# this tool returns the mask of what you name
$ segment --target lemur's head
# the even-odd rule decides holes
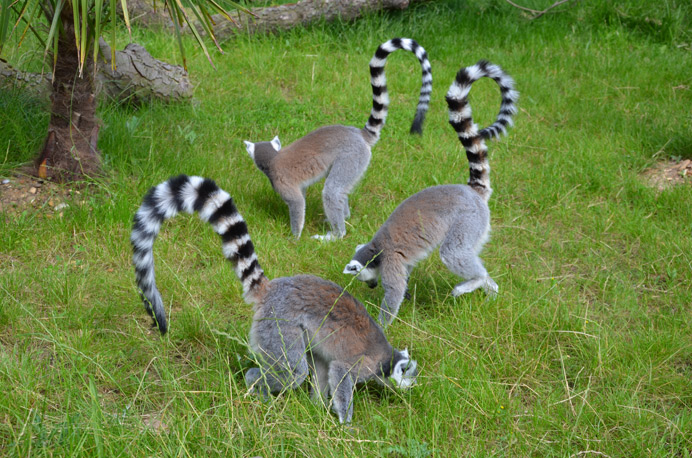
[[[410,357],[406,348],[402,351],[395,350],[392,362],[392,368],[389,379],[396,388],[403,389],[407,389],[414,385],[418,374],[416,361],[410,358]]]
[[[373,247],[371,243],[362,245],[358,245],[354,256],[344,269],[343,273],[353,275],[359,280],[365,282],[371,288],[375,288],[378,283],[378,277],[380,265],[380,252]]]
[[[268,176],[269,176],[269,165],[278,152],[281,148],[281,144],[277,135],[270,142],[261,142],[253,143],[248,141],[244,141],[245,146],[248,153],[255,163],[258,168]]]

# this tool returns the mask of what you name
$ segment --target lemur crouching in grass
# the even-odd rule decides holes
[[[394,349],[388,342],[381,328],[369,315],[363,305],[335,283],[310,275],[301,275],[268,280],[260,266],[245,222],[228,193],[221,189],[211,180],[194,176],[179,175],[150,189],[134,217],[131,240],[136,278],[144,305],[163,335],[168,328],[163,300],[156,286],[153,253],[153,245],[163,221],[172,218],[182,211],[189,213],[197,212],[202,220],[209,223],[221,238],[223,255],[231,262],[243,288],[245,302],[253,306],[254,315],[249,337],[250,348],[260,363],[260,367],[248,370],[245,375],[246,385],[264,396],[300,386],[311,374],[314,398],[326,402],[331,395],[332,408],[342,423],[350,423],[353,410],[353,392],[355,384],[373,379],[382,384],[408,389],[415,382],[417,371],[417,362],[409,358],[408,352]]]

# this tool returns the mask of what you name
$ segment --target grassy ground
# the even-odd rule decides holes
[[[659,192],[644,185],[638,174],[657,159],[692,156],[691,9],[679,2],[579,2],[531,22],[521,11],[498,0],[433,2],[349,24],[319,25],[274,36],[243,37],[227,42],[212,69],[198,52],[190,52],[190,71],[197,85],[195,104],[176,106],[155,105],[135,108],[103,103],[99,112],[104,122],[100,143],[109,175],[70,200],[60,216],[48,207],[0,214],[0,454],[15,456],[346,456],[692,457],[692,218],[690,185]],[[211,230],[195,218],[181,217],[166,225],[155,247],[159,284],[169,311],[171,332],[162,339],[152,329],[135,290],[128,238],[132,216],[147,188],[178,172],[212,177],[234,196],[249,225],[262,264],[270,278],[312,272],[345,286],[375,314],[383,294],[340,274],[356,244],[365,242],[401,200],[428,185],[466,182],[468,164],[447,121],[443,96],[458,68],[485,58],[501,65],[513,75],[522,94],[516,126],[506,138],[490,145],[493,236],[483,252],[484,262],[501,289],[497,301],[487,301],[481,292],[454,299],[449,293],[457,280],[434,254],[413,270],[410,285],[412,296],[386,334],[396,347],[408,347],[422,369],[419,386],[404,395],[367,385],[356,392],[353,425],[344,428],[301,389],[264,403],[246,394],[242,373],[250,365],[244,345],[252,314]],[[287,209],[246,154],[241,140],[268,140],[278,133],[285,145],[318,126],[333,123],[364,125],[372,102],[366,64],[379,43],[397,35],[415,38],[429,51],[435,84],[426,130],[421,138],[408,135],[420,79],[419,63],[408,53],[394,53],[386,66],[393,105],[368,171],[351,198],[352,217],[346,239],[325,245],[308,237],[325,231],[318,184],[309,189],[306,228],[300,242],[291,239]],[[48,120],[40,105],[10,93],[0,94],[3,173],[34,155]],[[498,108],[498,92],[491,81],[479,81],[470,97],[478,121],[486,126]],[[134,36],[160,58],[178,60],[171,38],[137,29]],[[541,10],[553,3],[536,0],[525,5]]]

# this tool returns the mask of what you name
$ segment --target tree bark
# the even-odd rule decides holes
[[[215,24],[214,31],[217,39],[224,39],[238,32],[272,32],[288,29],[300,25],[306,25],[319,20],[333,21],[338,18],[346,20],[356,19],[369,12],[387,9],[405,9],[409,6],[410,0],[304,0],[294,3],[268,7],[251,9],[253,16],[239,11],[232,11],[228,13],[235,21],[231,23],[221,15],[212,16]],[[168,17],[163,15],[163,8],[154,9],[152,1],[148,0],[128,0],[128,11],[132,19],[146,25],[158,24],[168,27],[173,26]]]
[[[105,95],[117,100],[126,100],[131,103],[138,104],[152,100],[160,100],[168,102],[177,102],[190,99],[193,94],[193,87],[185,70],[180,66],[174,66],[154,58],[142,46],[133,43],[126,46],[123,51],[116,51],[116,70],[111,69],[111,53],[109,45],[102,40],[100,44],[103,61],[99,63],[95,79],[94,93],[98,96]],[[37,73],[23,72],[14,68],[4,61],[0,59],[0,87],[14,87],[18,86],[33,92],[40,98],[48,99],[52,90],[52,73]]]
[[[72,8],[63,8],[62,13],[63,31],[59,38],[57,59],[53,78],[51,98],[51,114],[47,136],[42,150],[35,162],[35,171],[38,176],[59,181],[72,181],[99,174],[101,167],[101,156],[97,149],[99,125],[95,117],[95,105],[94,86],[92,76],[93,63],[88,53],[82,77],[79,73],[79,61],[74,32],[74,21],[72,15]]]

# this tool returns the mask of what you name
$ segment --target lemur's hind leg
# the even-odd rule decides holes
[[[467,280],[458,284],[453,288],[452,295],[457,296],[471,292],[482,287],[489,297],[494,298],[497,294],[498,290],[498,286],[495,282],[489,275],[482,262],[474,250],[475,242],[471,236],[472,233],[467,232],[462,224],[451,231],[440,246],[440,258],[449,270]]]
[[[352,418],[353,410],[353,405],[354,377],[350,374],[352,369],[348,364],[338,361],[332,361],[329,366],[328,374],[329,388],[332,395],[332,409],[337,415],[341,423],[350,423]]]
[[[324,187],[322,199],[325,213],[331,229],[328,233],[323,236],[318,235],[313,237],[322,240],[328,240],[337,239],[343,237],[346,233],[344,213],[348,201],[346,193],[331,181],[330,183],[328,177]]]
[[[306,357],[306,349],[304,339],[304,332],[299,328],[294,326],[273,324],[267,319],[268,326],[258,330],[257,334],[262,336],[253,350],[260,363],[260,367],[248,370],[245,376],[246,386],[265,397],[270,393],[278,393],[285,389],[294,389],[301,385],[309,374],[309,366]]]
[[[322,240],[330,240],[343,237],[346,233],[345,220],[350,216],[349,201],[348,196],[358,182],[369,165],[371,154],[368,147],[361,150],[344,152],[334,163],[325,181],[322,198],[324,210],[331,229],[326,235],[317,235],[313,237]]]
[[[312,356],[308,356],[308,362],[310,366],[311,378],[311,383],[310,392],[312,401],[317,403],[322,402],[326,407],[329,393],[328,365],[321,360]]]

